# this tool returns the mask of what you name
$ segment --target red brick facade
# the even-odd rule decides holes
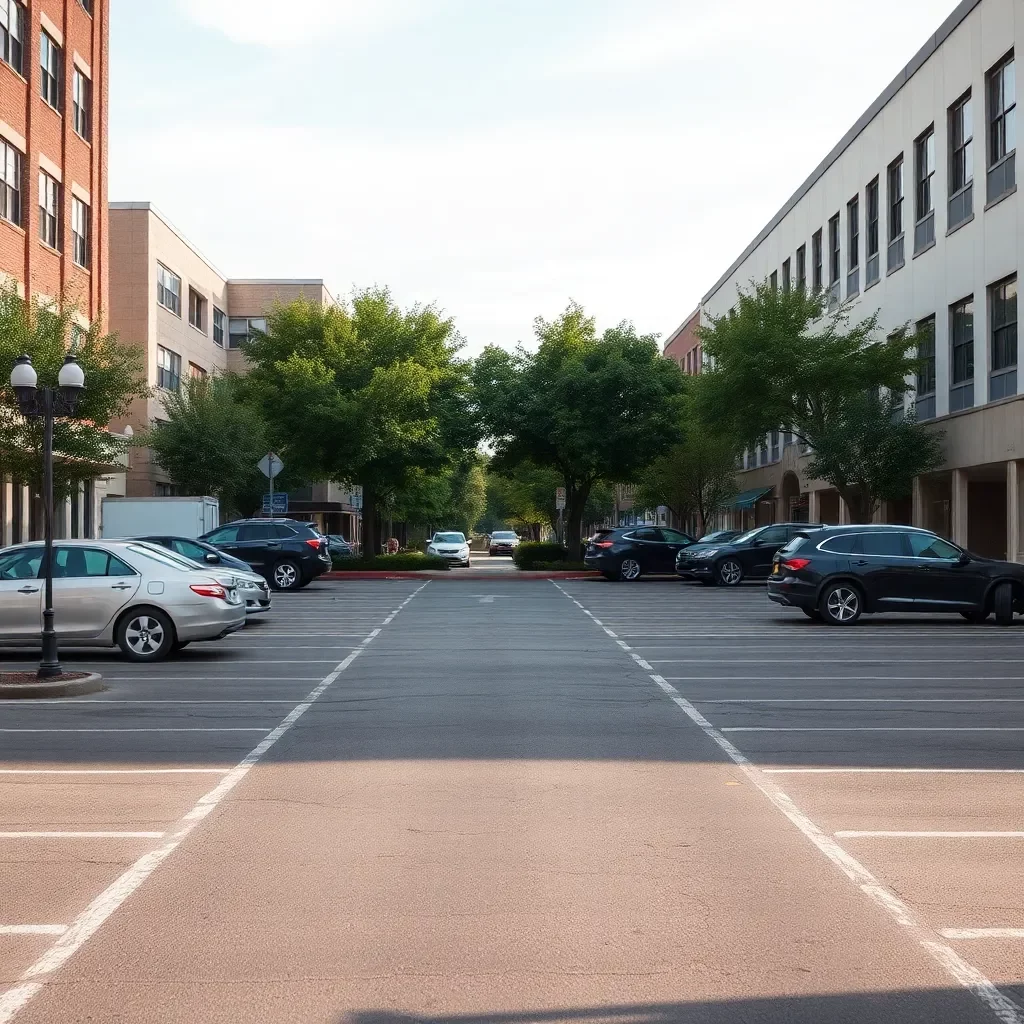
[[[22,74],[0,59],[0,138],[22,153],[21,225],[0,218],[0,272],[24,284],[27,295],[40,294],[54,298],[63,295],[90,321],[109,310],[108,186],[108,102],[109,0],[26,0],[21,5],[24,15]],[[59,221],[57,250],[52,249],[40,240],[39,177],[40,168],[59,180]],[[45,30],[60,47],[59,113],[42,98],[41,34]],[[84,269],[75,263],[72,230],[72,196],[89,205],[89,267]],[[75,131],[73,111],[73,77],[76,68],[91,84],[90,117],[91,137],[88,142]]]
[[[700,310],[698,309],[676,330],[666,343],[663,354],[677,362],[680,367],[687,373],[692,375],[701,373],[702,357],[702,348],[696,330],[700,322]]]

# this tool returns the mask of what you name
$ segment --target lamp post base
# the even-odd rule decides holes
[[[62,675],[62,668],[59,660],[57,638],[55,632],[51,630],[44,630],[42,637],[42,655],[36,677],[41,680],[48,680],[57,678]]]

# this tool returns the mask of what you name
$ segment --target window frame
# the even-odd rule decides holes
[[[1012,49],[986,73],[987,128],[988,134],[987,166],[990,170],[1015,152],[1015,129],[1013,149],[1008,146],[1006,127],[1008,113],[1015,115],[1016,95],[1014,90],[1012,103],[1006,105],[1006,71],[1013,66],[1015,76],[1014,52]],[[993,93],[993,85],[998,81],[999,87],[998,110]]]
[[[803,244],[796,249],[797,287],[802,290],[806,290],[806,284],[807,280],[806,273],[806,244]]]
[[[988,293],[989,333],[989,401],[1017,394],[1016,376],[1019,358],[1018,335],[1018,321],[1019,315],[1018,304],[1017,275],[1013,274],[989,286]],[[1002,307],[1006,308],[1008,301],[1005,293],[1012,288],[1013,292],[1014,317],[997,324],[996,311],[997,292],[1003,291]],[[1004,346],[1008,355],[1011,345],[1009,340],[1012,336],[1013,359],[1003,361],[997,366],[997,352],[1004,335],[1007,340]],[[995,389],[1001,393],[993,396]],[[998,381],[998,388],[994,387]]]
[[[227,324],[227,314],[214,304],[211,320],[212,332],[212,339],[215,344],[222,348],[225,346],[225,332]]]
[[[91,142],[92,136],[92,82],[76,64],[73,69],[72,90],[72,100],[73,128],[80,138],[87,142]]]
[[[158,270],[157,277],[157,304],[181,319],[181,296],[182,278],[158,260],[157,266]],[[177,292],[161,279],[162,274],[167,276],[169,283],[177,283]],[[165,300],[168,294],[171,298],[171,305]]]
[[[61,252],[61,183],[40,167],[38,179],[39,239],[41,243],[56,252]]]
[[[162,345],[157,345],[157,387],[167,391],[178,392],[181,386],[181,355]],[[165,356],[168,365],[163,365]]]
[[[72,251],[73,263],[81,269],[87,270],[91,269],[91,233],[90,229],[91,213],[89,205],[76,196],[72,194],[72,204],[71,223],[73,244]]]
[[[23,226],[24,208],[23,204],[24,154],[6,139],[0,137],[0,218],[19,227]],[[11,178],[15,178],[15,183],[11,183]],[[16,208],[12,216],[12,206]]]
[[[924,366],[918,365],[915,383],[915,406],[918,419],[924,420],[934,418],[937,383],[936,340],[936,316],[933,314],[916,322],[915,327],[915,336],[919,338],[917,345],[917,359],[924,362]]]
[[[905,167],[904,154],[902,153],[887,166],[887,233],[888,237],[887,260],[887,273],[891,273],[903,266],[905,262],[905,232],[906,228],[904,212],[905,194]]]
[[[63,49],[44,28],[40,32],[40,66],[41,72],[40,95],[44,102],[56,112],[61,113],[61,89],[63,58]]]
[[[782,267],[782,288],[784,294],[789,294],[792,289],[792,279],[791,258],[787,257],[783,262]]]
[[[190,327],[205,335],[207,318],[206,314],[207,300],[205,296],[189,284],[189,300],[188,323]]]
[[[823,283],[822,279],[823,269],[823,231],[820,227],[812,236],[812,291],[816,293],[820,291]]]
[[[0,59],[15,71],[20,77],[25,78],[25,52],[26,8],[17,0],[0,0],[0,8],[5,10],[5,22],[0,20]],[[12,10],[14,14],[14,27],[17,31],[12,31]]]

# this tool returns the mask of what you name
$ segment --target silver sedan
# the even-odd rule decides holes
[[[147,542],[61,540],[54,544],[53,587],[56,632],[63,642],[76,646],[118,646],[131,661],[158,661],[194,641],[215,640],[245,626],[246,608],[232,573],[205,569]],[[40,642],[43,598],[43,544],[29,544],[0,551],[0,642],[22,645]]]

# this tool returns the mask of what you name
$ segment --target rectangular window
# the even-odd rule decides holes
[[[87,13],[92,14],[93,0],[80,0],[81,5]]]
[[[226,316],[224,312],[215,306],[213,309],[213,328],[212,333],[214,343],[223,348],[225,339],[225,326]]]
[[[1016,100],[1014,55],[1011,51],[987,76],[988,126],[988,165],[987,200],[991,203],[1015,188],[1015,104]]]
[[[253,332],[266,332],[267,326],[265,318],[231,318],[229,322],[229,348],[239,348],[243,342],[248,340]]]
[[[41,93],[43,100],[56,110],[60,111],[61,54],[61,50],[57,43],[43,30],[40,35]]]
[[[865,288],[870,287],[879,280],[880,273],[879,262],[879,180],[877,176],[868,185],[866,191],[866,263]]]
[[[935,170],[935,145],[934,126],[932,126],[915,141],[915,181],[916,213],[914,247],[915,255],[935,242],[933,181]]]
[[[916,415],[919,420],[934,418],[935,414],[936,365],[935,348],[935,317],[932,316],[916,323],[916,334],[918,341],[917,353],[919,362],[916,385]]]
[[[805,291],[807,278],[806,273],[806,245],[801,245],[796,252],[797,288]]]
[[[949,178],[948,224],[949,230],[963,223],[973,215],[973,123],[970,91],[948,109],[948,124],[950,155]]]
[[[14,224],[21,225],[22,219],[21,186],[22,176],[22,153],[0,138],[0,217]]]
[[[989,399],[994,400],[1017,393],[1016,371],[1017,367],[1017,280],[1015,275],[990,287],[991,349],[991,365]]]
[[[91,81],[76,67],[73,73],[73,128],[81,137],[87,141],[91,140]]]
[[[59,249],[59,234],[58,229],[60,221],[59,212],[60,206],[59,183],[44,171],[39,171],[39,236],[41,241],[53,249]]]
[[[160,305],[180,317],[181,313],[181,279],[162,265],[158,263],[157,301]]]
[[[949,411],[954,412],[973,407],[974,401],[973,389],[974,371],[974,339],[973,296],[951,306],[949,312],[950,352],[950,396]]]
[[[207,377],[207,371],[195,363],[189,362],[189,371],[191,379],[201,379]]]
[[[89,206],[73,195],[72,205],[73,260],[78,266],[88,269],[90,265],[90,213]]]
[[[181,366],[181,356],[162,346],[158,346],[157,368],[158,366],[157,381],[158,387],[172,391],[180,390]]]
[[[859,293],[860,287],[859,259],[860,245],[859,196],[855,196],[847,205],[848,248],[847,293],[848,297]]]
[[[189,324],[198,330],[205,332],[206,318],[206,299],[194,289],[189,287]]]
[[[791,274],[791,261],[788,257],[783,263],[782,268],[782,275],[783,293],[788,294],[791,290],[792,285]]]
[[[20,75],[24,75],[25,10],[17,0],[0,0],[0,57]]]
[[[812,235],[812,290],[816,292],[820,291],[822,286],[822,231],[820,229]]]
[[[904,192],[904,163],[902,153],[887,169],[888,235],[889,243],[887,257],[887,270],[891,272],[904,264],[904,235],[903,214]]]
[[[770,275],[770,286],[773,291],[778,291],[778,271],[772,271]]]
[[[839,281],[841,270],[840,237],[840,217],[838,213],[829,219],[828,228],[829,260],[829,309],[835,308],[838,304],[840,299],[840,285]]]

